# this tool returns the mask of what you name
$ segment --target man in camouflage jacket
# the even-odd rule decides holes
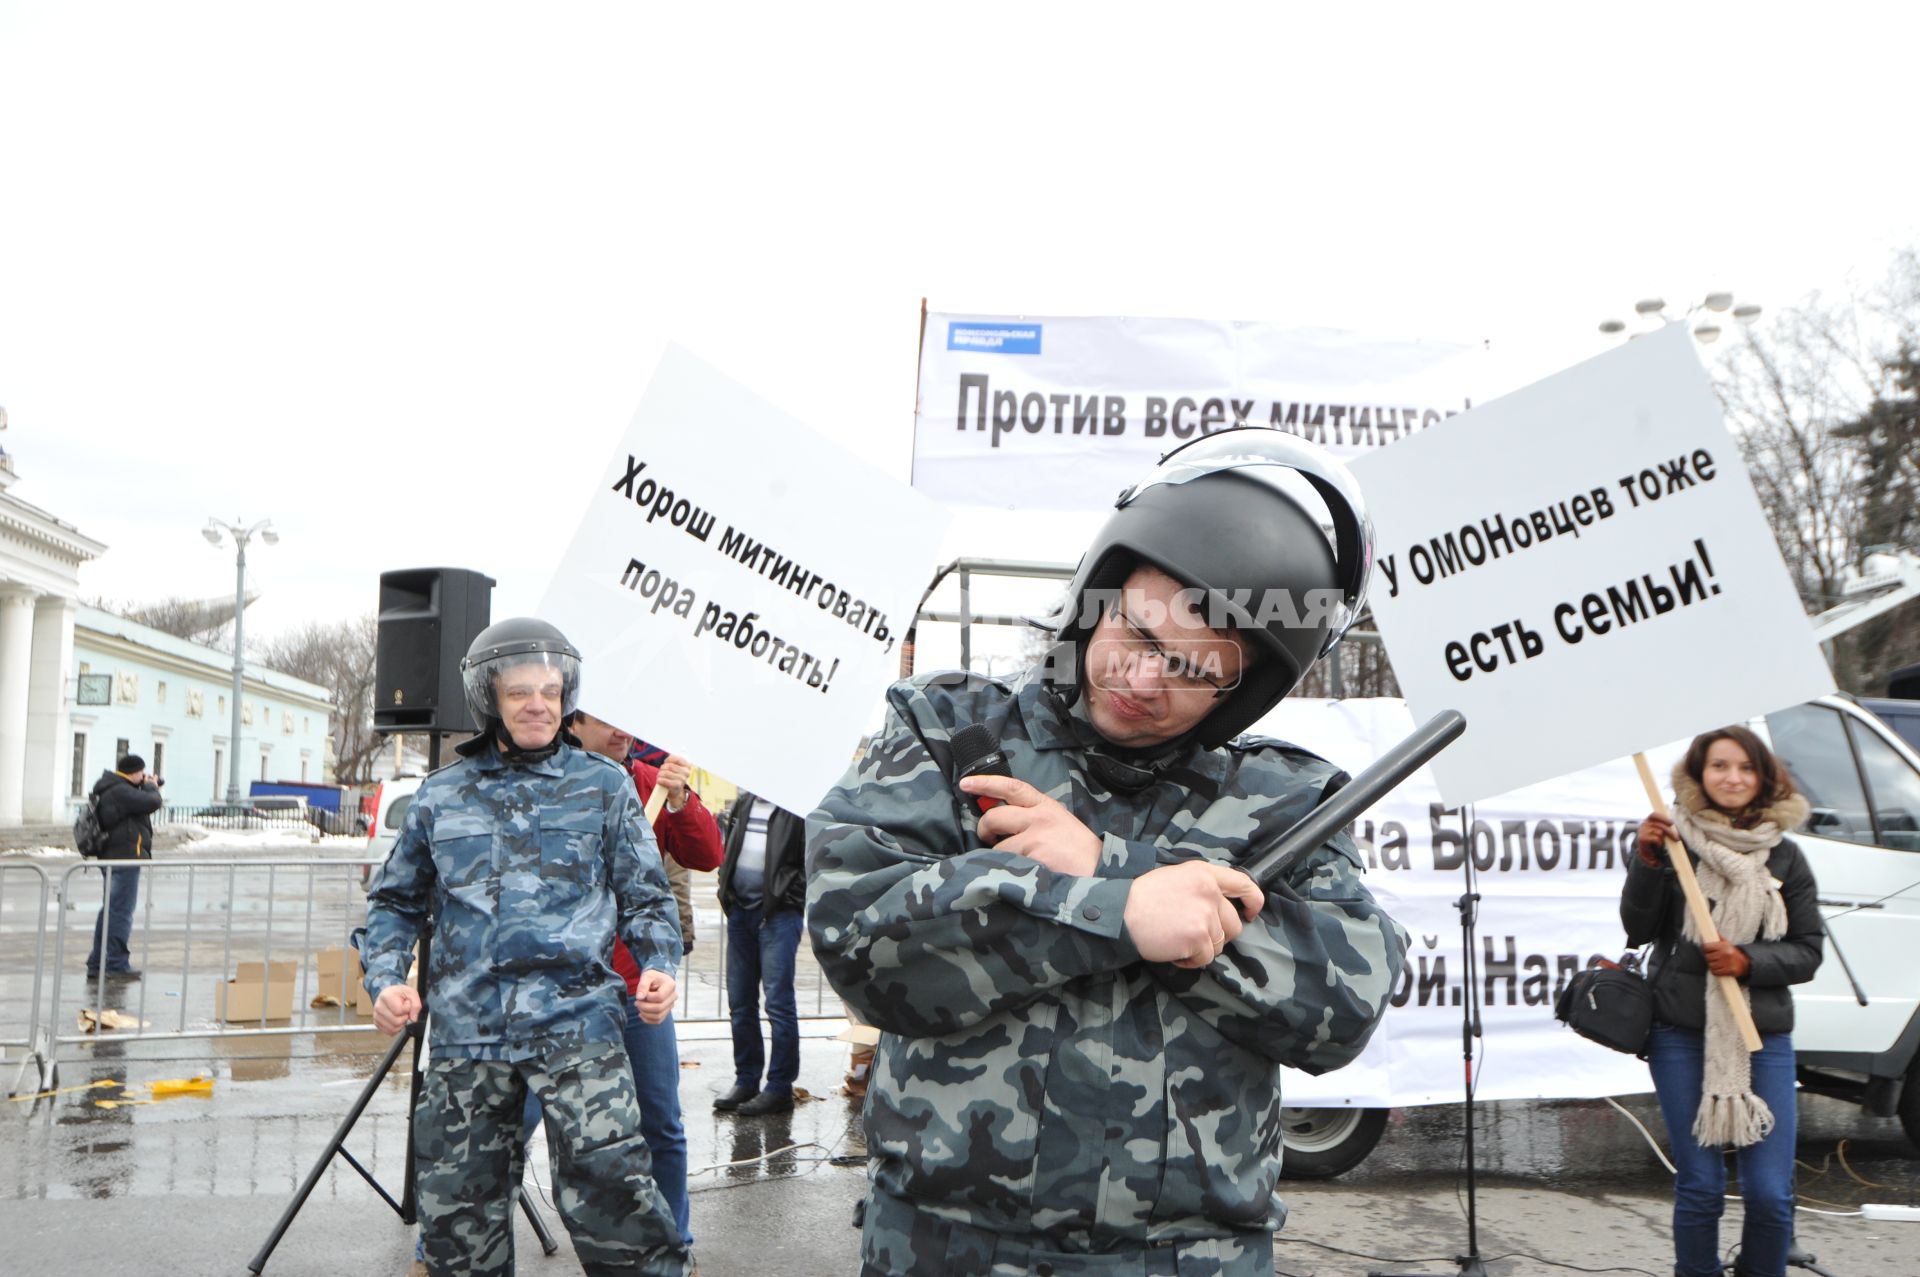
[[[1134,549],[1107,567],[1125,602],[1102,607],[1049,664],[1010,682],[950,673],[896,684],[877,741],[809,820],[809,936],[831,983],[860,1015],[884,1031],[865,1112],[871,1171],[862,1247],[865,1274],[1272,1274],[1272,1236],[1286,1213],[1274,1193],[1282,1154],[1280,1065],[1321,1073],[1353,1060],[1377,1023],[1405,954],[1405,936],[1360,884],[1361,861],[1345,834],[1327,842],[1266,893],[1229,864],[1262,850],[1345,780],[1329,763],[1278,741],[1244,736],[1209,746],[1198,724],[1276,653],[1181,606],[1181,584]],[[956,777],[950,737],[975,723],[997,736],[1013,777]],[[1266,684],[1276,701],[1297,674]],[[978,798],[1002,802],[981,816]],[[1188,663],[1167,655],[1185,643]]]
[[[632,781],[622,768],[561,736],[562,679],[545,664],[507,662],[496,672],[499,699],[475,710],[490,729],[461,747],[464,759],[428,777],[413,801],[393,850],[371,885],[363,958],[377,1026],[390,1034],[420,1017],[421,997],[404,983],[414,943],[429,915],[437,920],[431,950],[432,1051],[414,1120],[426,1267],[432,1274],[512,1274],[511,1207],[521,1171],[521,1119],[528,1089],[538,1094],[557,1151],[557,1201],[587,1274],[683,1274],[687,1261],[678,1226],[652,1180],[624,1038],[626,985],[611,964],[616,929],[641,969],[638,1003],[642,1018],[657,1024],[671,1011],[680,947],[672,897]]]

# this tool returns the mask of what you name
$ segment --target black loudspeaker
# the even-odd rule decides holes
[[[467,711],[459,666],[474,637],[490,623],[492,578],[468,569],[426,568],[384,572],[381,576],[376,651],[374,726],[380,732],[470,733],[479,729]]]

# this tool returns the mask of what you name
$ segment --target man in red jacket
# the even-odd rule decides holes
[[[657,785],[666,791],[666,801],[654,823],[656,837],[669,862],[690,870],[712,871],[722,862],[722,841],[713,816],[690,785],[691,765],[682,757],[651,751],[656,761],[646,761],[647,754],[632,758],[635,737],[583,711],[575,711],[567,726],[585,748],[630,768],[642,804],[649,802]],[[672,1016],[653,1026],[641,1022],[630,998],[625,1043],[633,1067],[641,1113],[641,1132],[651,1154],[655,1181],[673,1212],[686,1245],[692,1247],[687,1191],[687,1152],[678,1091],[681,1070]],[[616,940],[613,965],[634,993],[640,972],[623,944]],[[691,934],[683,937],[683,949],[690,948]]]
[[[690,959],[696,939],[691,876],[693,872],[712,872],[722,864],[723,844],[714,837],[716,820],[705,807],[698,808],[697,818],[678,819],[672,828],[677,840],[672,847],[666,848],[665,867],[681,921],[683,956]],[[694,794],[691,801],[698,805],[700,797],[689,788],[692,767],[687,760],[634,737],[627,760],[642,793],[650,793],[647,768],[658,773],[658,783],[664,787],[673,802],[681,802],[680,793]],[[663,816],[674,813],[663,809]]]

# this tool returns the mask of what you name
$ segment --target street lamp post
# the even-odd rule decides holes
[[[215,548],[222,547],[222,533],[232,536],[236,548],[236,589],[235,602],[229,781],[227,803],[236,805],[241,801],[240,784],[243,677],[244,673],[243,637],[243,619],[245,604],[246,547],[256,533],[266,545],[275,545],[279,539],[268,518],[247,527],[242,520],[227,524],[211,517],[202,534]]]

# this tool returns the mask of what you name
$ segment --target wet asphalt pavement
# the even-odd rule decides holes
[[[360,1035],[245,1040],[212,1058],[192,1044],[143,1044],[143,1056],[165,1046],[175,1059],[120,1060],[111,1044],[91,1049],[95,1058],[62,1066],[60,1095],[5,1106],[0,1129],[0,1273],[242,1274],[369,1075],[386,1040]],[[848,1220],[864,1185],[862,1169],[832,1166],[835,1154],[861,1155],[852,1103],[833,1092],[845,1067],[847,1046],[820,1036],[839,1024],[808,1025],[800,1086],[825,1098],[800,1104],[793,1115],[739,1120],[711,1112],[711,1095],[731,1084],[730,1049],[719,1026],[688,1025],[682,1073],[698,1253],[705,1274],[845,1272],[856,1240]],[[264,1268],[269,1274],[405,1273],[411,1255],[411,1232],[350,1167],[336,1159]],[[396,1197],[404,1159],[407,1076],[404,1056],[358,1122],[346,1146]],[[544,1202],[541,1208],[561,1241],[561,1254],[545,1259],[525,1221],[518,1223],[522,1273],[579,1274],[557,1215]],[[152,1100],[151,1083],[198,1072],[212,1073],[212,1096]]]
[[[358,1092],[385,1043],[368,1032],[231,1039],[104,1041],[63,1047],[59,1095],[0,1105],[0,1273],[242,1274]],[[833,1020],[804,1021],[801,1087],[819,1097],[786,1116],[747,1120],[711,1112],[711,1096],[731,1083],[730,1051],[718,1013],[716,948],[707,937],[684,984],[682,1097],[690,1143],[696,1251],[705,1277],[852,1274],[858,1245],[849,1218],[865,1187],[856,1105],[838,1092],[848,1053]],[[1671,1272],[1666,1226],[1670,1178],[1633,1124],[1603,1101],[1486,1104],[1478,1110],[1479,1248],[1495,1275],[1567,1272],[1547,1259],[1596,1271]],[[1338,1181],[1282,1185],[1292,1213],[1276,1248],[1276,1271],[1289,1274],[1448,1273],[1466,1245],[1460,1109],[1450,1106],[1396,1112],[1375,1155]],[[1799,1239],[1826,1272],[1864,1277],[1920,1277],[1920,1226],[1814,1213],[1854,1211],[1863,1202],[1920,1203],[1920,1158],[1897,1124],[1825,1098],[1801,1099]],[[348,1165],[336,1159],[264,1270],[271,1275],[405,1273],[412,1234]],[[405,1064],[378,1089],[347,1146],[397,1196],[405,1140]],[[521,1272],[538,1276],[579,1273],[556,1215],[542,1207],[562,1242],[559,1255],[543,1258],[525,1221],[518,1223]],[[154,1099],[153,1082],[210,1074],[211,1095]],[[1623,1101],[1660,1139],[1664,1135],[1650,1095]],[[175,1007],[162,974],[145,994],[150,1006]],[[327,931],[353,905],[346,894],[326,906]],[[1737,1241],[1738,1203],[1730,1204],[1722,1244]],[[802,1013],[822,1004],[810,986],[802,994]],[[10,1082],[18,1054],[8,1053],[0,1078]]]
[[[10,1105],[0,1120],[0,1270],[12,1273],[242,1274],[369,1072],[377,1042],[364,1037],[251,1039],[207,1062],[204,1051],[173,1043],[178,1059],[113,1060],[111,1045],[63,1070],[62,1086],[122,1082]],[[711,1112],[711,1096],[730,1082],[729,1048],[718,1025],[687,1025],[681,1086],[690,1141],[696,1247],[704,1274],[847,1274],[858,1268],[850,1212],[865,1187],[862,1170],[830,1160],[862,1155],[854,1103],[836,1093],[848,1050],[819,1023],[803,1045],[802,1087],[822,1097],[781,1118],[740,1119]],[[1603,1102],[1484,1105],[1478,1125],[1480,1251],[1488,1259],[1517,1253],[1612,1271],[1666,1272],[1667,1176],[1630,1122]],[[1292,1215],[1277,1248],[1277,1271],[1298,1274],[1357,1274],[1388,1266],[1330,1248],[1420,1263],[1391,1271],[1442,1271],[1467,1242],[1459,1173],[1462,1124],[1457,1108],[1397,1112],[1373,1158],[1338,1181],[1286,1185]],[[1804,1206],[1845,1212],[1865,1201],[1913,1201],[1920,1196],[1920,1164],[1897,1126],[1828,1099],[1803,1098],[1800,1190]],[[345,1163],[335,1162],[265,1268],[271,1274],[404,1273],[410,1253],[410,1233]],[[1801,1213],[1800,1238],[1829,1272],[1863,1277],[1920,1273],[1920,1227]],[[404,1149],[405,1078],[398,1071],[376,1094],[348,1146],[395,1193]],[[99,1099],[146,1098],[155,1079],[183,1077],[211,1064],[213,1095],[102,1107]],[[519,1224],[522,1273],[577,1274],[565,1237],[559,1256],[544,1259],[524,1221]],[[1534,1258],[1498,1258],[1494,1274],[1565,1272]],[[1634,1097],[1626,1107],[1660,1133],[1649,1097]]]

